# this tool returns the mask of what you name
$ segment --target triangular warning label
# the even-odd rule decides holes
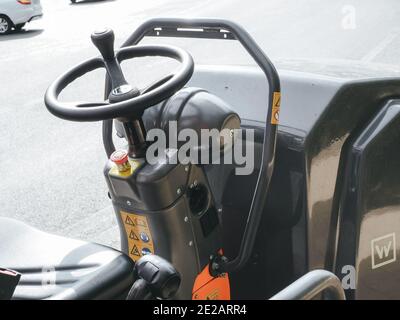
[[[135,219],[136,225],[144,227],[147,227],[146,223],[143,219],[139,218],[137,218]]]
[[[129,238],[135,240],[139,240],[138,236],[131,230],[130,233]]]
[[[130,226],[135,226],[135,225],[132,219],[127,215],[125,220],[125,224],[132,225]]]
[[[276,99],[274,106],[276,108],[280,108],[281,97],[280,99],[280,97]]]
[[[131,254],[136,256],[140,256],[140,253],[136,245],[134,245],[131,251]]]

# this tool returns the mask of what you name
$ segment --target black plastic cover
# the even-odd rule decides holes
[[[43,232],[15,220],[0,217],[0,265],[21,273],[21,279],[12,299],[115,299],[124,298],[132,285],[134,280],[133,270],[134,264],[127,256],[116,250],[100,245],[53,235]]]

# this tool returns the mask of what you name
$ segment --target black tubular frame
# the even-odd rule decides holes
[[[143,22],[125,42],[122,47],[137,45],[145,36],[162,37],[174,37],[238,40],[263,71],[268,81],[269,89],[268,109],[265,130],[262,156],[259,174],[238,256],[232,260],[220,259],[211,264],[212,268],[211,272],[215,274],[234,271],[243,267],[249,261],[254,245],[259,224],[261,220],[267,194],[274,167],[277,125],[271,123],[274,94],[280,94],[280,79],[275,67],[255,41],[241,26],[231,21],[218,19],[206,19],[156,18]],[[112,140],[112,119],[103,122],[103,141],[108,156],[115,149]],[[105,89],[105,95],[107,98],[111,88],[107,77]]]
[[[281,291],[269,299],[272,300],[310,300],[317,297],[319,294],[323,294],[323,298],[327,300],[346,300],[346,298],[342,284],[338,277],[329,271],[323,270],[314,270],[309,272]]]

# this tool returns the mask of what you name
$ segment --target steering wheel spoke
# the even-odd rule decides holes
[[[169,80],[174,76],[174,74],[170,74],[166,76],[159,80],[154,81],[154,82],[149,85],[148,85],[144,88],[139,90],[140,92],[140,94],[144,94],[160,86]]]
[[[110,105],[110,103],[106,102],[74,102],[73,104],[78,108],[89,108],[103,106]]]

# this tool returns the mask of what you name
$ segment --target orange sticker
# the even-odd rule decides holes
[[[211,276],[209,272],[209,264],[203,270],[197,277],[194,284],[192,292],[192,300],[230,300],[230,284],[229,277],[227,273],[221,274],[220,276],[216,277]],[[222,253],[222,249],[220,252]]]
[[[147,219],[145,216],[125,212],[121,211],[121,218],[124,224],[125,229],[128,241],[128,245],[129,255],[133,261],[137,261],[140,257],[147,254],[154,253],[154,245],[151,233],[149,227]]]
[[[230,287],[229,278],[228,274],[223,274],[218,277],[214,278],[198,289],[197,291],[193,292],[192,297],[193,300],[230,300]],[[208,265],[207,268],[208,270]]]
[[[278,124],[279,124],[280,102],[281,104],[281,93],[279,92],[274,92],[273,96],[272,113],[271,120],[271,124],[277,125]]]

